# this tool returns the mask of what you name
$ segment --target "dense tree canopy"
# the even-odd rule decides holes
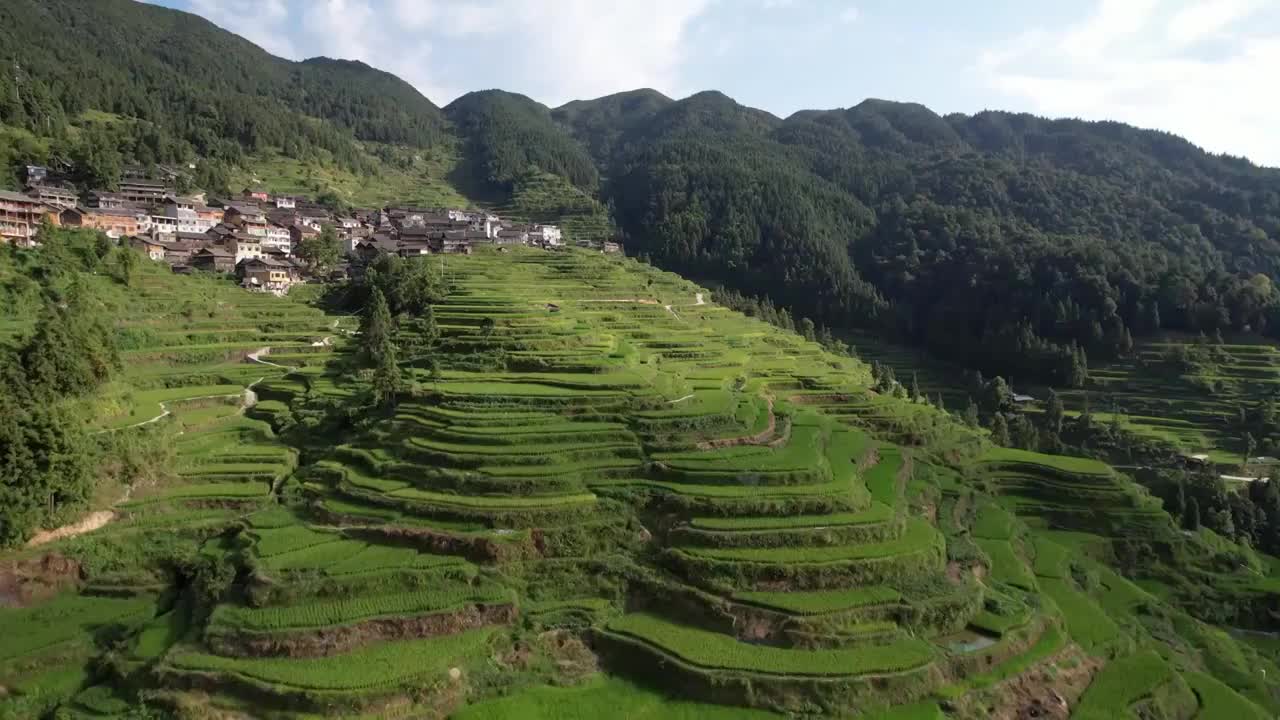
[[[508,195],[512,192],[516,179],[531,169],[537,169],[564,177],[578,187],[593,188],[597,182],[596,169],[586,151],[555,125],[547,108],[524,96],[496,90],[467,93],[446,106],[445,112],[463,143],[465,164],[462,182],[471,189],[483,193]]]
[[[743,290],[836,326],[859,325],[888,331],[953,360],[1003,373],[1030,374],[1065,384],[1079,384],[1088,358],[1110,358],[1130,351],[1134,336],[1162,329],[1279,331],[1273,279],[1280,275],[1280,173],[1236,159],[1212,156],[1173,136],[1111,123],[1056,121],[1004,113],[941,117],[918,105],[871,100],[848,110],[798,113],[784,121],[740,105],[717,93],[704,93],[664,106],[643,122],[633,122],[610,147],[607,194],[632,247],[659,263]]]
[[[14,0],[0,6],[0,122],[52,138],[66,138],[68,120],[86,120],[85,111],[112,113],[98,123],[123,161],[142,164],[199,160],[215,163],[240,163],[244,154],[274,147],[302,160],[324,150],[338,161],[357,168],[366,161],[357,150],[355,139],[427,147],[447,140],[444,117],[436,107],[401,79],[359,63],[316,58],[299,64],[278,58],[197,16],[127,0],[104,0],[87,3],[70,0]],[[87,143],[58,142],[53,154],[74,161]],[[115,179],[101,172],[107,165],[80,178],[88,185],[111,185]],[[44,164],[53,157],[22,158]]]

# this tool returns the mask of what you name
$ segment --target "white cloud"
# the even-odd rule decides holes
[[[860,10],[855,6],[850,6],[840,12],[837,17],[838,21],[845,24],[850,24],[856,22],[860,16]]]
[[[551,3],[534,0],[507,0],[508,15],[518,27],[527,29],[518,56],[522,86],[542,101],[553,105],[577,98],[585,98],[642,87],[653,87],[670,92],[682,89],[678,70],[687,50],[685,39],[689,23],[711,4],[708,0],[650,0],[646,2],[621,2],[608,5],[591,0],[560,0]]]
[[[190,11],[200,15],[220,26],[241,36],[275,55],[299,60],[296,47],[285,29],[289,14],[289,8],[285,0],[190,0]]]
[[[323,45],[326,54],[341,58],[365,60],[371,56],[370,42],[386,36],[381,33],[381,27],[376,27],[370,22],[376,14],[368,0],[318,0],[305,4],[303,27]]]
[[[653,87],[676,94],[684,90],[679,67],[694,43],[688,32],[691,23],[718,0],[625,0],[604,4],[594,0],[186,0],[187,8],[281,56],[296,59],[320,55],[357,60],[399,75],[434,101],[443,105],[467,89],[499,87],[525,93],[548,105],[640,87]],[[773,7],[784,7],[795,0],[760,0]],[[715,47],[729,48],[732,43],[726,35]]]
[[[436,5],[430,0],[392,0],[392,13],[399,26],[407,29],[416,30],[427,28],[436,16]]]
[[[1204,2],[1194,3],[1177,11],[1167,23],[1166,34],[1169,40],[1180,46],[1189,45],[1212,36],[1256,10],[1260,4],[1255,0],[1220,0],[1216,2]]]
[[[1280,140],[1270,130],[1270,119],[1280,113],[1280,95],[1268,92],[1280,61],[1280,25],[1258,21],[1262,4],[1238,0],[1195,0],[1176,4],[1151,0],[1102,0],[1088,18],[1062,29],[1035,29],[983,54],[973,68],[990,87],[1031,106],[1032,111],[1047,115],[1119,120],[1144,127],[1166,128],[1212,151],[1243,155],[1263,164],[1280,166]]]

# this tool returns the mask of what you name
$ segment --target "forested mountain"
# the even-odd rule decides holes
[[[46,145],[15,143],[4,154],[11,168],[28,161],[69,160],[82,185],[109,184],[123,163],[199,160],[196,185],[225,188],[228,171],[263,150],[305,160],[319,156],[370,176],[383,155],[362,150],[360,141],[461,152],[449,181],[470,197],[505,206],[532,179],[555,175],[608,204],[631,249],[659,263],[773,302],[832,327],[862,326],[885,332],[971,366],[1070,384],[1081,381],[1088,360],[1124,355],[1135,336],[1161,329],[1280,331],[1280,300],[1271,283],[1280,273],[1280,171],[1206,153],[1177,136],[1113,123],[1046,119],[1002,112],[941,116],[918,104],[868,100],[847,109],[798,112],[785,120],[708,91],[675,102],[652,89],[627,92],[550,109],[525,96],[494,90],[466,94],[441,110],[402,80],[359,63],[319,58],[299,63],[282,60],[196,16],[124,0],[13,0],[0,7],[0,123],[49,139]]]
[[[578,187],[593,188],[598,180],[596,170],[585,150],[556,126],[547,108],[525,96],[498,90],[488,90],[469,93],[455,100],[445,108],[446,115],[463,141],[465,181],[475,183],[482,193],[510,196],[518,177],[534,167],[564,177]]]
[[[15,0],[0,4],[0,63],[7,69],[0,77],[0,122],[63,140],[55,150],[76,158],[86,184],[110,184],[112,171],[121,161],[145,164],[203,159],[201,183],[216,183],[227,167],[242,162],[245,153],[276,147],[297,158],[322,149],[349,165],[359,162],[352,138],[428,147],[443,140],[444,119],[436,107],[401,79],[359,63],[318,59],[297,63],[278,58],[197,16],[124,0]],[[85,137],[67,138],[67,123],[89,110],[113,113],[132,122],[96,125]],[[120,154],[104,162],[98,155]],[[311,116],[330,121],[316,124]]]
[[[870,100],[847,110],[800,113],[781,121],[706,92],[673,104],[621,138],[613,157],[609,194],[633,248],[663,263],[772,299],[835,325],[861,324],[890,330],[955,360],[1001,372],[1022,373],[1071,384],[1081,380],[1085,354],[1106,358],[1128,351],[1133,335],[1164,328],[1206,331],[1276,329],[1276,296],[1269,280],[1280,272],[1280,172],[1205,153],[1173,135],[1125,126],[998,113],[941,117],[919,105]]]
[[[674,101],[653,89],[643,89],[619,93],[589,101],[572,101],[552,111],[552,117],[567,129],[572,136],[586,146],[592,157],[602,161],[602,167],[606,165],[620,136],[625,132],[648,120],[660,110]]]

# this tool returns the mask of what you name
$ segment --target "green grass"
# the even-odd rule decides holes
[[[318,691],[351,692],[389,688],[411,682],[427,682],[444,679],[450,667],[483,653],[494,631],[490,628],[428,639],[386,642],[344,654],[308,659],[282,658],[229,658],[191,650],[172,653],[166,662],[179,670],[222,673],[266,684]]]
[[[1008,540],[1012,538],[1015,532],[1015,519],[1012,513],[994,502],[987,502],[982,504],[972,530],[974,537],[999,540]]]
[[[1007,583],[1033,592],[1037,587],[1035,578],[1021,557],[1017,554],[1009,541],[978,538],[976,542],[991,560],[991,576],[997,581]]]
[[[475,603],[496,604],[511,601],[510,594],[495,586],[470,587],[454,586],[386,595],[367,595],[276,607],[254,608],[230,605],[218,605],[210,619],[211,626],[217,628],[233,628],[244,631],[261,632],[318,628],[364,621],[381,617],[415,615],[444,611]]]
[[[868,586],[842,590],[799,592],[795,591],[781,592],[740,592],[734,594],[733,599],[749,603],[777,609],[797,615],[812,615],[836,612],[861,607],[899,602],[902,598],[901,593],[891,588],[882,586]]]
[[[903,461],[900,451],[890,448],[880,448],[880,460],[865,474],[864,481],[873,498],[878,502],[888,506],[898,506],[898,495],[897,476],[902,467]]]
[[[1114,645],[1119,637],[1123,637],[1120,630],[1107,614],[1089,597],[1072,586],[1069,579],[1047,578],[1040,578],[1039,585],[1041,591],[1051,598],[1062,612],[1069,633],[1072,639],[1088,652],[1097,654]]]
[[[844,676],[905,671],[922,667],[933,661],[934,655],[928,644],[913,638],[900,638],[888,644],[824,650],[798,650],[756,645],[740,642],[730,636],[672,622],[650,614],[634,613],[611,621],[607,626],[608,631],[637,639],[693,665],[707,669],[801,676]]]
[[[275,194],[300,194],[314,197],[327,192],[333,192],[354,207],[381,207],[389,203],[403,203],[426,207],[467,207],[473,204],[461,194],[445,179],[456,162],[455,154],[450,150],[435,147],[430,153],[414,159],[408,149],[392,149],[392,153],[401,158],[408,165],[392,165],[370,156],[379,169],[377,177],[359,177],[340,165],[322,157],[315,161],[304,162],[272,152],[262,153],[247,159],[243,166],[251,169],[237,174],[229,184],[234,188],[250,185],[260,185]],[[377,144],[369,143],[365,146],[371,149]]]
[[[1222,682],[1207,674],[1193,671],[1185,671],[1181,674],[1196,695],[1201,708],[1196,716],[1197,720],[1265,720],[1270,717],[1266,712]]]
[[[93,631],[117,623],[138,621],[147,618],[154,610],[154,598],[147,596],[132,598],[116,598],[63,594],[49,601],[27,608],[0,608],[0,635],[5,639],[0,645],[0,661],[14,659],[70,641],[89,641]]]
[[[716,705],[674,699],[614,677],[597,676],[587,683],[573,687],[558,687],[540,686],[518,691],[509,696],[485,701],[465,707],[450,717],[454,720],[601,720],[605,718],[612,720],[764,720],[783,717],[766,711]]]
[[[918,518],[912,518],[907,521],[905,530],[900,537],[885,541],[841,546],[819,547],[749,548],[682,548],[681,551],[692,556],[733,562],[772,563],[825,563],[858,560],[879,559],[924,551],[936,545],[940,540],[938,533],[928,522]]]
[[[871,524],[887,522],[894,517],[893,509],[886,505],[875,503],[865,511],[833,513],[825,515],[765,517],[733,517],[725,518],[703,517],[690,519],[690,527],[702,530],[724,532],[741,532],[805,528],[817,526],[830,527]]]
[[[1094,459],[1045,454],[1010,448],[992,447],[981,456],[980,461],[987,463],[1004,463],[1040,465],[1067,473],[1089,475],[1109,475],[1112,471],[1106,464]]]
[[[947,716],[943,712],[936,701],[924,701],[904,705],[900,705],[881,710],[870,710],[856,717],[860,720],[946,720]]]
[[[1035,575],[1042,578],[1063,578],[1067,576],[1071,554],[1066,547],[1053,541],[1041,534],[1037,533],[1032,537],[1035,554],[1033,569]]]
[[[1136,702],[1149,695],[1159,686],[1171,680],[1175,673],[1158,654],[1150,649],[1138,653],[1115,660],[1104,667],[1095,678],[1082,697],[1072,717],[1081,720],[1110,720],[1127,716],[1131,717],[1130,707]]]

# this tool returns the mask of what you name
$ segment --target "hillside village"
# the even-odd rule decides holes
[[[382,253],[409,257],[436,254],[468,254],[477,246],[560,248],[574,241],[553,225],[515,222],[483,209],[423,208],[396,205],[339,212],[300,195],[274,195],[260,188],[245,188],[235,197],[210,197],[201,191],[181,195],[177,189],[182,170],[165,166],[129,169],[116,190],[92,190],[82,195],[41,166],[27,166],[24,192],[0,191],[0,239],[21,246],[35,245],[41,224],[100,230],[111,238],[135,248],[153,260],[167,263],[175,273],[204,272],[234,274],[246,289],[283,294],[294,283],[358,277],[368,263]],[[312,267],[296,251],[306,240],[318,238],[326,227],[331,227],[340,245],[341,261],[332,267]],[[585,240],[578,243],[605,252],[620,252],[620,244],[611,241],[595,244]]]

